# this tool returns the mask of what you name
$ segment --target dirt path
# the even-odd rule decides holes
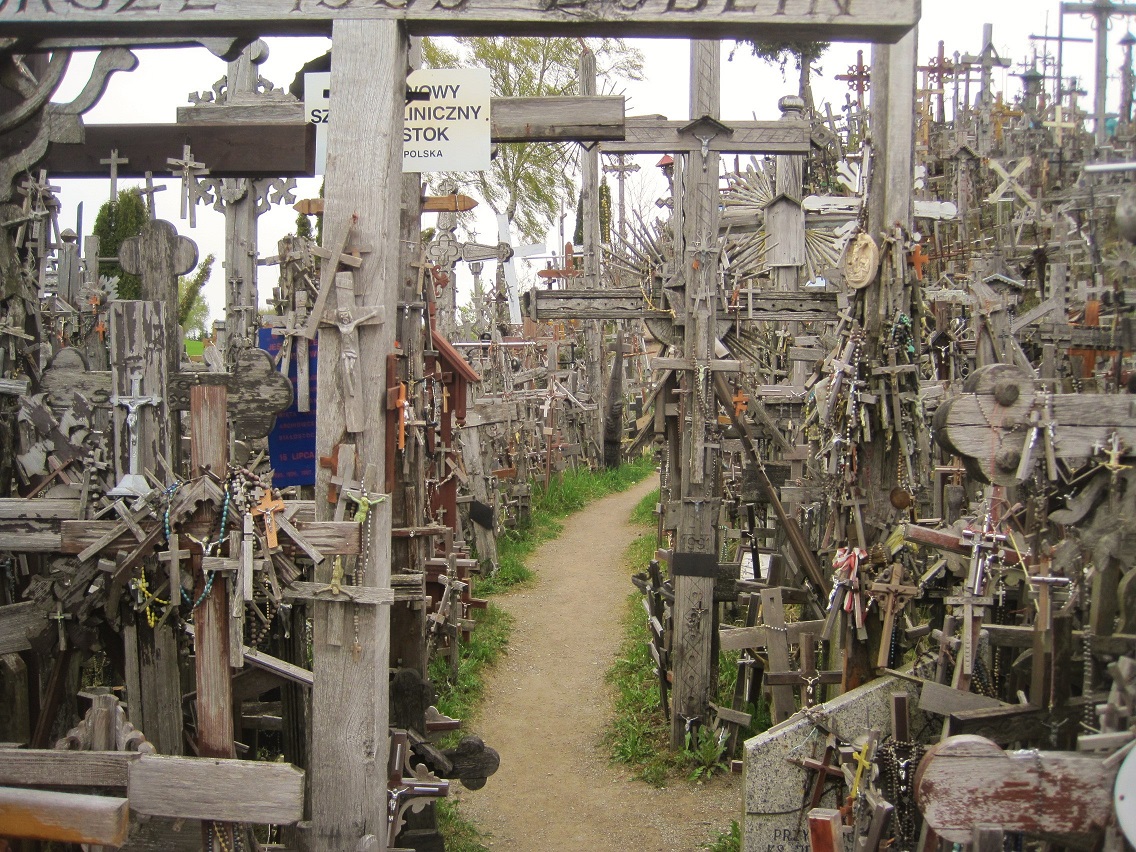
[[[603,677],[614,659],[621,638],[620,619],[631,585],[621,563],[622,552],[638,532],[626,522],[632,509],[658,482],[653,479],[597,502],[568,519],[561,537],[542,546],[528,562],[538,579],[532,588],[495,598],[495,603],[516,617],[508,654],[488,679],[485,711],[469,726],[501,753],[501,768],[480,791],[457,790],[464,811],[490,836],[489,847],[507,852],[690,852],[741,815],[740,775],[699,788],[681,781],[662,791],[630,778],[621,767],[609,763],[601,742],[603,728],[612,711],[611,692]]]

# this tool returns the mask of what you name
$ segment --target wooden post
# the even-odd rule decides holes
[[[152,301],[112,302],[108,309],[112,397],[121,401],[113,410],[115,470],[123,475],[130,469],[131,445],[134,441],[137,470],[158,470],[157,457],[170,458],[170,441],[167,381],[169,366],[165,341],[167,307],[177,303]],[[168,621],[149,629],[141,617],[124,621],[124,648],[130,722],[145,732],[160,754],[182,755],[184,749],[181,704],[181,686],[176,637]],[[156,400],[152,405],[137,401],[143,398]],[[134,426],[128,424],[133,406]]]
[[[234,754],[228,580],[224,572],[213,572],[208,593],[202,596],[209,581],[202,569],[203,549],[199,546],[192,548],[191,562],[195,578],[194,601],[202,600],[194,610],[197,705],[197,753],[203,757],[233,758]],[[191,448],[191,470],[196,476],[208,471],[224,480],[228,463],[227,406],[228,391],[224,385],[201,385],[192,387],[190,396]],[[217,536],[212,530],[219,522],[217,509],[205,503],[195,512],[195,520],[210,530],[210,541]],[[233,826],[202,824],[203,839],[208,847],[213,830],[221,834],[222,842],[233,846]]]
[[[715,629],[714,576],[717,567],[716,492],[713,476],[712,450],[706,448],[705,433],[717,409],[709,367],[714,354],[717,280],[718,188],[718,153],[696,149],[679,158],[686,166],[679,169],[683,194],[676,192],[676,204],[681,204],[685,217],[675,217],[682,225],[681,236],[676,232],[676,251],[686,283],[686,323],[683,355],[699,367],[686,375],[685,386],[692,391],[687,398],[690,426],[681,425],[681,502],[675,552],[671,565],[675,583],[674,695],[672,705],[672,746],[683,744],[687,719],[706,720],[712,675],[716,670],[713,649]],[[691,118],[718,117],[720,106],[720,42],[701,40],[691,42]]]
[[[601,262],[602,256],[599,205],[600,172],[598,147],[594,146],[581,154],[581,199],[584,221],[584,288],[594,290],[600,287]],[[585,321],[585,336],[587,389],[595,408],[585,414],[588,424],[585,441],[585,455],[603,464],[604,406],[603,367],[604,359],[602,321]],[[597,76],[596,56],[590,49],[586,49],[579,59],[580,94],[587,96],[596,94]]]
[[[386,323],[358,326],[359,391],[365,412],[382,412],[386,404],[385,357],[393,350],[397,296],[402,276],[399,269],[400,194],[374,191],[375,187],[401,187],[402,121],[408,57],[407,39],[400,25],[392,21],[336,21],[333,27],[332,109],[341,97],[348,106],[329,130],[325,193],[325,234],[345,233],[353,223],[358,243],[369,248],[355,272],[355,293],[362,296],[360,310],[386,306]],[[313,661],[313,716],[311,748],[308,849],[352,851],[363,837],[375,836],[380,850],[386,848],[387,802],[389,611],[385,606],[359,606],[359,655],[357,660],[351,643],[316,648]],[[339,385],[340,342],[338,330],[321,329],[318,388],[317,454],[330,457],[332,447],[347,440],[343,393]],[[376,470],[376,482],[385,482],[386,417],[368,416],[362,431],[354,435],[361,471]],[[374,528],[372,544],[359,567],[366,587],[389,588],[389,534]],[[330,472],[322,467],[317,472],[316,503],[319,520],[330,519],[334,507],[326,501]],[[316,602],[313,613],[317,626],[329,618],[329,608],[345,606],[337,602]],[[376,511],[367,520],[377,526]]]

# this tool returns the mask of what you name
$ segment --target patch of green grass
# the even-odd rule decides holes
[[[727,832],[722,832],[714,839],[704,844],[703,843],[701,848],[709,850],[709,852],[741,852],[742,846],[741,828],[737,821],[732,821],[730,830]]]
[[[474,824],[464,817],[457,802],[450,799],[439,799],[435,805],[439,830],[444,837],[446,852],[490,852],[484,842],[487,838]]]
[[[493,666],[505,651],[514,621],[510,614],[491,603],[484,610],[473,610],[473,617],[477,624],[468,641],[461,648],[457,674],[454,678],[450,669],[448,655],[439,652],[430,662],[430,678],[438,693],[437,708],[445,715],[460,719],[468,719],[480,702],[484,693],[484,671]]]
[[[685,748],[676,752],[670,748],[671,724],[662,714],[658,678],[654,671],[654,662],[646,646],[650,637],[642,605],[642,595],[635,589],[628,596],[623,622],[624,632],[617,659],[606,675],[616,689],[615,717],[605,734],[605,740],[612,760],[630,766],[638,777],[658,787],[678,778],[704,780],[728,763],[728,756],[721,754],[716,738],[709,730]],[[643,570],[654,555],[657,545],[655,532],[645,532],[624,551],[624,566],[628,575]],[[738,652],[726,652],[721,655],[717,703],[730,706],[736,682]],[[632,513],[632,521],[647,530],[656,526],[655,507],[660,496],[657,490],[645,496]],[[763,700],[757,706],[747,705],[746,711],[753,715],[753,723],[740,737],[747,738],[768,728],[771,723],[769,709]]]

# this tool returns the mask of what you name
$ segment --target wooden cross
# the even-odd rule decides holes
[[[1000,177],[1002,182],[986,199],[986,203],[995,203],[1003,199],[1006,192],[1012,189],[1027,206],[1032,206],[1035,202],[1034,198],[1022,187],[1018,179],[1032,165],[1032,158],[1027,156],[1020,159],[1009,173],[1000,162],[992,159],[988,161],[991,169]]]
[[[810,808],[818,808],[825,793],[825,786],[829,778],[835,778],[844,781],[844,774],[834,762],[837,755],[837,750],[830,736],[822,757],[819,761],[814,758],[806,758],[792,761],[808,771],[817,773],[813,781],[810,796]]]
[[[884,668],[888,666],[897,617],[909,600],[920,596],[922,591],[921,587],[904,584],[904,566],[898,562],[892,564],[888,570],[888,582],[876,581],[869,588],[869,593],[881,606],[881,614],[883,618],[883,631],[877,663],[877,668]]]
[[[278,527],[276,519],[276,514],[283,511],[287,505],[278,496],[274,498],[270,489],[266,489],[259,503],[250,509],[251,515],[263,517],[266,539],[270,550],[275,550],[278,546]]]
[[[553,262],[549,261],[546,269],[538,270],[537,276],[548,281],[550,287],[552,281],[569,279],[582,276],[585,272],[581,267],[577,267],[574,262],[574,245],[570,242],[566,242],[564,248],[564,257],[563,268],[557,269],[552,266]]]
[[[938,44],[938,54],[930,60],[926,66],[920,66],[916,69],[927,74],[928,83],[933,87],[931,93],[937,94],[937,115],[938,121],[942,122],[946,120],[944,99],[946,78],[954,72],[954,63],[946,57],[944,43],[941,39]]]
[[[393,387],[387,389],[387,411],[397,412],[398,438],[397,443],[398,449],[404,450],[406,439],[406,427],[409,420],[409,404],[406,383],[400,381]]]
[[[309,339],[315,339],[329,297],[335,286],[335,278],[341,265],[355,270],[362,266],[361,249],[356,248],[348,252],[348,245],[351,238],[354,222],[339,227],[335,234],[325,235],[324,246],[311,248],[312,253],[322,259],[319,290],[307,324],[304,329],[303,336]]]
[[[163,613],[157,624],[161,624],[179,605],[182,592],[182,581],[180,567],[182,560],[191,558],[192,554],[190,550],[181,548],[179,534],[171,533],[167,545],[167,550],[158,553],[158,560],[166,563],[169,581],[169,600]]]
[[[848,88],[854,90],[857,94],[857,104],[861,110],[864,106],[864,95],[870,89],[871,71],[870,66],[865,66],[863,59],[863,50],[858,50],[856,65],[850,66],[847,73],[835,75],[835,79],[848,82]]]
[[[805,633],[800,636],[799,646],[800,652],[800,669],[795,671],[766,672],[765,676],[766,682],[772,686],[801,686],[802,707],[812,707],[816,702],[817,685],[841,683],[842,671],[818,671],[816,664],[816,635],[812,633]]]
[[[747,411],[749,399],[748,395],[739,387],[732,398],[734,404],[735,416],[740,417]]]
[[[923,245],[919,242],[908,255],[908,263],[914,271],[918,281],[924,282],[925,274],[924,270],[930,261],[930,257],[923,252]]]
[[[998,533],[993,523],[991,515],[987,512],[981,530],[969,529],[963,530],[961,544],[971,548],[971,557],[966,582],[960,593],[944,598],[945,604],[962,608],[962,642],[951,685],[964,691],[969,690],[978,648],[979,633],[986,609],[994,605],[993,596],[984,594],[988,566],[997,556],[996,551],[1006,539],[1005,534]]]
[[[124,158],[119,158],[117,148],[112,150],[109,158],[100,159],[100,164],[110,166],[110,200],[112,203],[116,201],[118,196],[117,184],[118,180],[118,166],[128,164],[130,159]]]
[[[140,194],[144,196],[146,203],[150,219],[153,220],[157,219],[156,210],[155,197],[155,193],[167,190],[167,186],[155,186],[153,180],[153,175],[152,171],[145,171],[145,188],[140,190]]]
[[[67,650],[67,641],[66,630],[64,622],[68,620],[73,620],[73,616],[69,613],[64,612],[62,602],[56,600],[55,612],[46,617],[56,621],[58,634],[58,647],[61,652]]]
[[[992,24],[985,24],[983,30],[983,47],[978,55],[964,55],[961,60],[963,64],[970,66],[977,65],[981,67],[981,85],[980,96],[984,104],[988,104],[993,98],[991,92],[991,82],[992,72],[995,67],[1007,68],[1012,64],[1010,60],[1001,58],[993,44]]]
[[[1077,130],[1080,125],[1079,121],[1069,120],[1076,117],[1076,109],[1069,113],[1061,102],[1054,105],[1054,119],[1050,121],[1043,121],[1043,126],[1053,129],[1056,144],[1059,148],[1063,146],[1065,130]]]
[[[197,176],[209,174],[209,170],[205,168],[203,163],[195,162],[191,152],[191,146],[187,144],[183,146],[182,159],[168,158],[167,163],[176,168],[170,169],[175,176],[180,175],[182,181],[181,194],[181,209],[180,218],[186,219],[188,214],[190,228],[196,227],[196,220],[195,209],[201,197],[201,192],[197,180]]]
[[[355,278],[351,272],[340,272],[335,275],[336,308],[333,314],[326,314],[323,318],[323,325],[334,326],[340,333],[340,373],[342,385],[345,421],[345,428],[348,433],[361,433],[366,425],[366,415],[363,405],[362,381],[358,329],[359,325],[375,325],[384,323],[385,314],[383,306],[377,305],[361,308],[356,306]]]

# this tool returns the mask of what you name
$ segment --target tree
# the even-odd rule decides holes
[[[788,62],[794,60],[798,73],[798,95],[805,100],[806,105],[810,112],[813,108],[813,101],[811,89],[811,76],[812,66],[829,48],[830,42],[791,41],[785,40],[744,39],[737,42],[738,46],[747,45],[751,48],[753,55],[767,62],[780,66],[783,76]]]
[[[121,246],[124,241],[140,234],[143,227],[149,220],[149,215],[138,186],[119,190],[117,199],[108,201],[102,205],[97,215],[92,234],[100,239],[99,252],[102,257],[117,258]],[[130,300],[141,298],[141,280],[139,276],[124,272],[117,260],[100,262],[99,274],[118,278],[117,294],[119,299]]]
[[[493,97],[567,96],[579,93],[578,59],[583,46],[595,52],[600,76],[609,89],[620,81],[642,79],[643,55],[619,39],[583,40],[564,38],[541,38],[463,37],[444,42],[427,38],[422,49],[426,66],[435,68],[469,66],[488,68]],[[436,180],[446,177],[465,185],[471,186],[495,213],[506,215],[524,240],[540,241],[575,193],[572,178],[577,147],[570,143],[504,143],[497,145],[497,154],[487,172],[435,175]]]
[[[198,265],[192,276],[180,276],[178,283],[178,322],[187,336],[200,339],[208,336],[209,307],[203,295],[203,289],[210,277],[215,258],[214,254],[209,254]]]

